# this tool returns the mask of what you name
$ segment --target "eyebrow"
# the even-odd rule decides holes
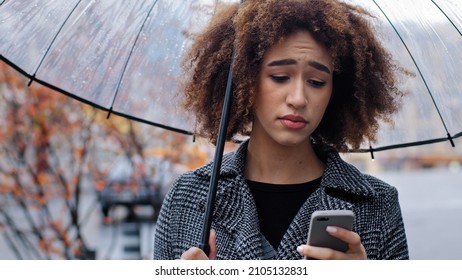
[[[270,67],[277,66],[282,66],[293,65],[297,64],[297,61],[293,59],[283,59],[281,60],[277,60],[270,62],[270,63],[266,65]],[[329,74],[331,74],[331,72],[327,66],[321,63],[311,60],[308,63],[310,66],[320,71],[325,72]]]

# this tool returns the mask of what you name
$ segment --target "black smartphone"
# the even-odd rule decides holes
[[[344,228],[350,230],[352,230],[355,214],[350,210],[327,210],[323,211],[316,211],[312,213],[309,231],[307,244],[318,247],[325,247],[333,249],[338,251],[345,252],[348,250],[348,244],[341,240],[330,235],[326,230],[327,226],[335,226]]]

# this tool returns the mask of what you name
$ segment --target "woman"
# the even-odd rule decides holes
[[[350,147],[357,148],[363,140],[374,140],[379,120],[389,120],[390,114],[396,111],[398,99],[403,94],[395,87],[395,68],[390,57],[377,40],[366,18],[370,14],[359,8],[334,0],[248,1],[240,6],[236,4],[228,6],[215,16],[208,28],[197,37],[185,61],[186,79],[184,90],[186,97],[186,108],[196,113],[200,134],[216,142],[221,110],[233,45],[237,46],[233,80],[233,106],[227,136],[248,135],[249,139],[240,145],[236,152],[224,155],[213,218],[209,256],[196,247],[200,240],[208,186],[212,169],[210,164],[179,177],[164,201],[156,229],[154,259],[300,259],[304,257],[319,259],[408,259],[406,238],[396,189],[374,177],[363,174],[340,158],[338,152],[345,152]],[[329,234],[348,243],[348,250],[344,252],[306,245],[311,214],[316,210],[351,209],[356,216],[352,231],[329,226]]]

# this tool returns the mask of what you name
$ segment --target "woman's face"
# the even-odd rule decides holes
[[[295,146],[308,141],[310,136],[320,123],[330,99],[333,85],[333,64],[332,57],[324,47],[316,42],[308,31],[297,31],[268,50],[264,55],[261,70],[258,77],[258,90],[254,108],[255,114],[251,136],[273,141],[283,146]]]

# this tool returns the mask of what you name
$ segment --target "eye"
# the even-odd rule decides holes
[[[312,86],[316,88],[320,88],[324,86],[326,83],[327,82],[316,80],[309,80],[308,83]]]
[[[284,75],[270,75],[271,79],[276,82],[281,83],[286,81],[289,80],[289,77]]]

